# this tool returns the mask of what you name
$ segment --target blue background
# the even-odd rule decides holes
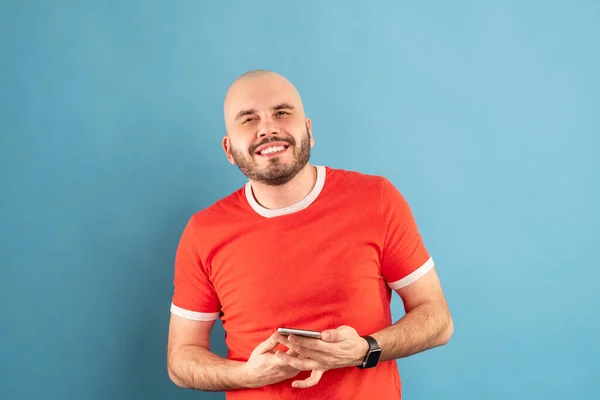
[[[409,200],[428,247],[436,262],[455,320],[455,335],[448,346],[399,361],[406,399],[598,399],[600,318],[598,286],[600,147],[600,3],[592,1],[418,2],[285,2],[131,1],[6,2],[0,6],[0,235],[0,397],[8,399],[216,399],[224,396],[175,388],[167,376],[165,358],[174,251],[188,216],[241,186],[246,178],[226,161],[219,144],[223,134],[222,99],[235,76],[254,68],[270,68],[288,77],[300,90],[315,133],[314,163],[388,176]],[[225,354],[220,326],[215,332],[216,353]],[[397,297],[392,305],[396,319],[403,314]]]

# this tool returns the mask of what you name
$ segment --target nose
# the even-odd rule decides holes
[[[276,135],[280,133],[280,131],[278,127],[275,123],[272,118],[265,118],[267,119],[262,119],[257,131],[257,137],[260,138],[271,135]]]

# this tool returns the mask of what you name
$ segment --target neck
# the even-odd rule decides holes
[[[278,209],[290,206],[300,201],[308,195],[313,188],[316,182],[317,173],[315,167],[307,163],[307,164],[295,177],[285,184],[280,186],[272,186],[253,181],[251,183],[253,195],[258,203],[263,207],[269,209]]]

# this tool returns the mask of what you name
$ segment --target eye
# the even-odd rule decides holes
[[[280,110],[280,111],[277,112],[276,115],[290,115],[290,113],[289,112]]]
[[[245,124],[252,121],[255,118],[251,117],[249,117],[245,119],[242,122],[242,124]]]

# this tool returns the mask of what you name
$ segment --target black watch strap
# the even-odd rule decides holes
[[[378,363],[381,354],[381,350],[376,340],[370,336],[360,336],[368,342],[369,348],[363,360],[362,364],[357,366],[358,368],[363,369],[375,367]]]

